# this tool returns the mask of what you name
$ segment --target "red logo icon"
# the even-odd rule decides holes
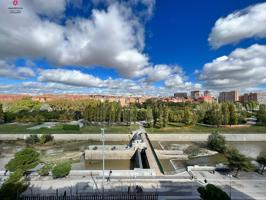
[[[16,6],[18,5],[19,1],[17,0],[13,0],[13,5]]]

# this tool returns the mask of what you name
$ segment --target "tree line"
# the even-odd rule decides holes
[[[120,102],[115,102],[91,100],[78,100],[60,99],[43,103],[37,102],[30,99],[24,99],[5,105],[5,112],[3,112],[3,107],[0,103],[0,122],[11,122],[15,121],[20,122],[38,122],[36,123],[47,121],[67,121],[83,119],[85,120],[87,124],[107,123],[110,125],[116,123],[130,124],[137,121],[145,121],[147,127],[158,127],[156,128],[166,127],[170,122],[175,123],[183,123],[186,125],[192,125],[196,123],[202,123],[216,126],[218,127],[222,125],[233,125],[245,123],[245,118],[253,116],[257,116],[259,123],[266,124],[266,105],[260,105],[258,111],[255,111],[256,104],[252,102],[242,105],[238,103],[227,102],[223,103],[184,103],[173,103],[163,102],[159,100],[151,99],[148,100],[142,104],[134,104],[124,107],[121,106]]]

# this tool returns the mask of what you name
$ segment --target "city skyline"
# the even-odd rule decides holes
[[[74,3],[67,0],[39,2],[33,1],[18,1],[18,5],[13,5],[11,1],[0,1],[0,93],[13,94],[19,93],[28,94],[42,94],[51,93],[120,95],[145,96],[171,96],[177,92],[200,90],[210,90],[214,94],[224,91],[238,90],[242,93],[265,90],[266,76],[264,72],[266,68],[266,3],[262,1],[238,1],[229,5],[225,0],[200,2],[190,1],[180,1],[176,2],[168,1],[143,0],[135,1],[105,1],[99,0],[89,1],[81,0]],[[10,8],[20,9],[19,13],[12,13]]]

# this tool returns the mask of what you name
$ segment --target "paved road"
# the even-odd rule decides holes
[[[105,191],[122,191],[126,192],[128,190],[128,186],[134,187],[139,184],[146,192],[154,191],[158,191],[160,199],[199,199],[197,188],[202,185],[204,185],[204,179],[207,179],[208,183],[214,184],[220,187],[230,195],[230,178],[222,175],[218,173],[214,174],[207,172],[193,172],[197,178],[193,180],[187,179],[181,179],[170,177],[158,177],[151,179],[139,178],[120,178],[122,179],[112,178],[110,182],[104,181]],[[95,180],[97,187],[90,176],[84,177],[70,177],[62,179],[53,179],[50,177],[41,178],[36,176],[31,179],[31,187],[27,190],[27,194],[55,194],[57,189],[59,194],[63,194],[65,190],[69,194],[80,194],[90,192],[96,192],[97,188],[101,191],[101,179],[97,179]],[[266,200],[266,176],[260,176],[254,174],[238,179],[234,178],[231,179],[231,191],[232,199],[251,199]],[[257,180],[254,176],[259,176]]]

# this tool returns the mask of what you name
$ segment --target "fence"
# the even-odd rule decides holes
[[[95,194],[71,196],[58,196],[54,195],[50,196],[39,196],[41,195],[35,196],[23,196],[18,199],[21,200],[158,200],[158,194],[156,193],[137,193],[133,194],[123,193],[118,193],[116,194],[103,194],[105,195],[99,194]]]

